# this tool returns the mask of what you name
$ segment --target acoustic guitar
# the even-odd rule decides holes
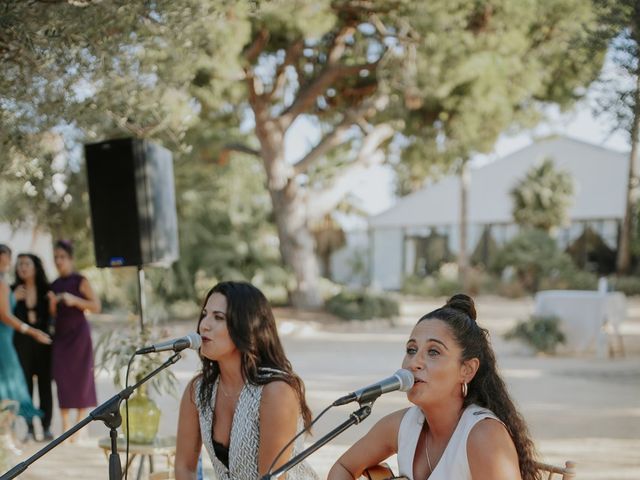
[[[369,467],[365,470],[360,478],[363,480],[408,480],[408,478],[404,476],[395,476],[391,469],[388,465],[383,463],[375,466]]]

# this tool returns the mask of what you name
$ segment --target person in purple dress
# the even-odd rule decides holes
[[[54,245],[54,261],[60,276],[50,285],[58,300],[56,307],[56,330],[52,350],[52,364],[53,376],[57,386],[58,401],[61,413],[63,431],[70,429],[69,418],[69,409],[77,409],[76,423],[85,417],[87,409],[97,405],[94,370],[93,348],[89,323],[84,315],[85,311],[96,313],[100,311],[101,305],[88,280],[74,270],[73,255],[73,248],[70,242],[61,240]]]

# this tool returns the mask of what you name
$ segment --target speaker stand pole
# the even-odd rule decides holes
[[[145,275],[144,270],[142,265],[137,265],[138,279],[138,287],[139,311],[140,329],[141,333],[144,329],[144,312],[146,305],[145,288],[144,290],[145,279]]]

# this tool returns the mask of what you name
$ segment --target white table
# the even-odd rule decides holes
[[[561,327],[567,338],[564,350],[577,353],[595,352],[603,356],[610,345],[608,335],[613,332],[619,340],[619,327],[626,317],[626,296],[619,292],[608,292],[573,290],[551,290],[538,292],[535,297],[534,314],[542,316],[557,316],[561,322]]]

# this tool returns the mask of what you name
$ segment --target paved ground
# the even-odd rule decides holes
[[[502,340],[499,334],[519,319],[526,318],[533,308],[531,300],[510,301],[493,297],[483,297],[478,300],[479,321],[491,330],[503,374],[515,399],[528,422],[543,460],[552,463],[560,463],[567,459],[578,461],[580,480],[640,480],[640,326],[640,300],[629,300],[628,321],[622,326],[627,354],[626,358],[602,359],[594,356],[546,357],[524,355],[521,348]],[[315,413],[343,394],[392,374],[400,366],[404,342],[416,318],[442,302],[435,300],[431,302],[407,301],[403,307],[403,316],[394,326],[384,322],[352,323],[337,325],[326,318],[306,312],[279,310],[280,328],[288,354],[296,369],[305,380],[310,404]],[[107,461],[96,445],[98,438],[109,433],[103,424],[92,424],[83,432],[85,436],[75,445],[63,444],[32,465],[20,479],[64,478],[108,479]],[[382,397],[375,403],[373,415],[362,424],[348,431],[310,457],[310,463],[324,476],[337,456],[384,414],[407,405],[404,394],[393,393]],[[163,411],[161,434],[175,433],[178,399],[160,398],[159,404]],[[353,408],[345,406],[330,411],[314,431],[316,439],[347,418]],[[173,368],[184,385],[197,368],[197,358],[190,352]],[[99,399],[104,400],[114,393],[110,379],[103,375],[98,380]],[[178,336],[191,330],[194,326],[182,323],[171,325],[172,333]],[[25,445],[23,457],[37,451],[41,444]],[[59,432],[59,419],[56,415],[53,427]]]

